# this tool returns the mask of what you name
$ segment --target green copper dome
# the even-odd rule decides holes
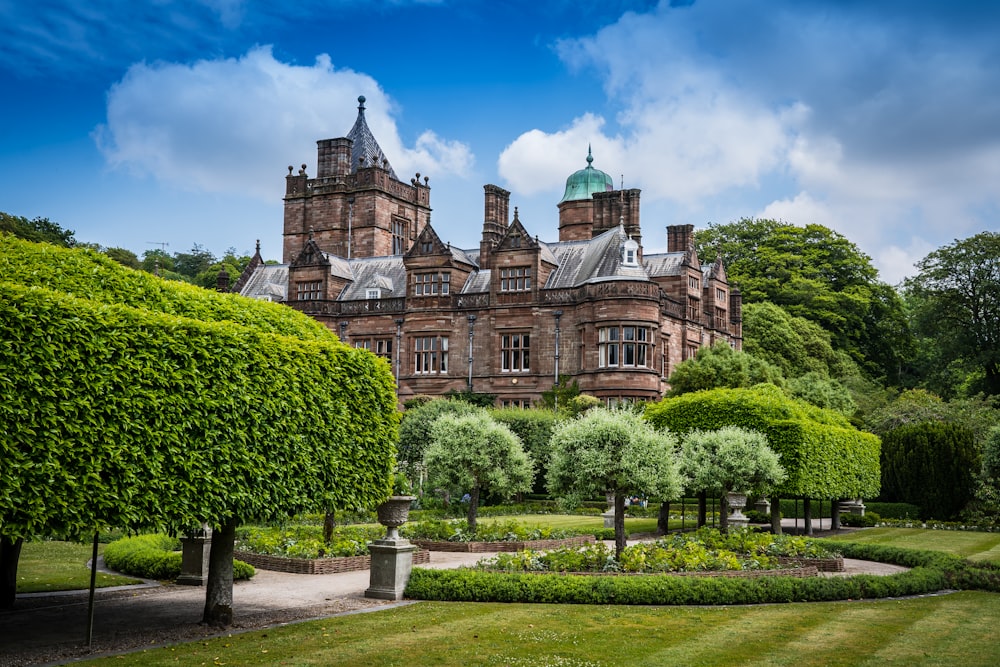
[[[590,199],[594,193],[614,190],[614,185],[611,176],[600,170],[596,169],[592,166],[593,158],[590,148],[588,145],[587,167],[576,172],[567,178],[565,192],[561,202]]]

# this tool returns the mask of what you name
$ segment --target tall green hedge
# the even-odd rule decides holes
[[[882,471],[884,481],[883,495],[887,500],[912,503],[921,507],[921,519],[933,518],[947,520],[956,516],[973,497],[976,474],[980,468],[980,458],[973,431],[958,424],[947,422],[925,422],[900,427],[887,432],[883,438]]]
[[[545,493],[546,474],[551,453],[550,442],[553,431],[562,418],[552,410],[511,408],[500,408],[490,411],[495,420],[507,425],[521,440],[525,449],[531,456],[535,463],[535,472],[532,493]]]
[[[697,429],[713,430],[726,426],[737,426],[762,432],[767,435],[770,445],[781,457],[781,464],[789,475],[788,480],[774,489],[777,497],[839,498],[874,497],[880,490],[879,440],[876,436],[854,429],[843,415],[789,398],[773,385],[760,385],[749,389],[718,389],[691,393],[647,405],[646,418],[656,426],[681,434]]]
[[[293,310],[143,276],[85,251],[69,251],[0,238],[0,462],[0,535],[11,539],[45,534],[88,535],[98,528],[183,527],[209,521],[218,524],[230,519],[265,519],[327,507],[372,507],[388,496],[398,418],[392,373],[384,360],[341,344],[334,335]]]

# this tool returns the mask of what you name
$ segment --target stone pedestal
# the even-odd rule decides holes
[[[756,500],[754,509],[758,512],[762,514],[770,514],[770,503],[768,499],[763,497]]]
[[[613,507],[601,514],[604,522],[604,528],[614,528],[614,524],[615,514]]]
[[[211,548],[211,528],[206,528],[199,535],[181,538],[182,548],[182,557],[181,572],[176,580],[176,584],[200,586],[204,585],[207,579],[209,570],[209,560]]]
[[[369,545],[369,551],[371,555],[370,586],[364,593],[364,597],[387,600],[401,600],[412,569],[413,555],[417,548],[405,538],[376,540]]]
[[[840,501],[840,513],[848,513],[864,517],[866,508],[861,499],[854,499],[852,500],[844,500]]]

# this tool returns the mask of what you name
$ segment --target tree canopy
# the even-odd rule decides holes
[[[625,545],[624,520],[624,500],[626,496],[641,495],[667,500],[677,497],[683,486],[678,463],[677,440],[672,434],[658,431],[636,414],[630,411],[595,408],[574,419],[561,423],[553,433],[548,474],[548,490],[552,494],[573,505],[585,498],[613,493],[615,500],[615,519],[616,553],[620,554]]]
[[[1000,232],[984,232],[931,252],[916,265],[919,273],[905,281],[904,288],[912,314],[913,328],[923,343],[925,371],[932,367],[959,370],[958,377],[944,378],[931,388],[944,395],[971,394],[981,391],[991,395],[1000,395]]]
[[[125,268],[90,250],[66,250],[0,236],[0,377],[0,414],[6,431],[0,447],[5,472],[0,478],[0,537],[8,541],[45,535],[83,536],[108,526],[134,530],[160,526],[177,530],[209,522],[221,530],[245,519],[273,519],[326,507],[373,507],[388,495],[398,425],[393,377],[385,361],[340,343],[325,327],[291,309],[172,283]],[[212,545],[227,548],[221,535]]]
[[[425,452],[424,461],[430,480],[447,488],[467,491],[470,497],[467,518],[469,530],[475,532],[477,525],[477,515],[481,494],[485,492],[507,496],[531,490],[534,472],[533,463],[525,451],[519,438],[505,425],[496,421],[483,408],[473,408],[469,414],[442,414],[431,424],[430,441]]]
[[[722,387],[750,387],[764,382],[782,386],[785,381],[781,371],[771,364],[746,352],[735,350],[722,340],[710,347],[702,347],[693,358],[689,358],[676,366],[668,379],[671,386],[667,396],[677,396],[689,392]]]
[[[887,377],[891,383],[898,381],[906,322],[901,302],[894,290],[878,281],[878,274],[869,257],[842,235],[821,225],[797,226],[773,220],[745,218],[733,223],[712,225],[695,233],[696,249],[703,261],[710,262],[721,254],[730,281],[738,285],[746,303],[771,302],[796,315],[817,323],[830,333],[833,347],[846,352],[870,372]]]
[[[73,231],[62,228],[59,224],[51,221],[47,218],[39,217],[30,220],[22,216],[18,216],[0,212],[0,233],[7,233],[22,239],[35,242],[43,242],[64,247],[73,247],[76,242]]]

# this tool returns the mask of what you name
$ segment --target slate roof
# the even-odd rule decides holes
[[[680,275],[685,259],[685,252],[671,252],[660,254],[644,255],[643,259],[643,263],[649,276],[654,277],[663,277]]]
[[[383,298],[404,296],[406,289],[406,274],[402,256],[394,256],[354,259],[350,260],[350,267],[353,271],[354,281],[346,286],[337,299],[342,301],[361,300],[366,299],[366,289],[378,287],[383,290]]]
[[[239,291],[241,295],[253,298],[274,301],[287,301],[288,264],[279,264],[273,265],[261,264],[254,269],[243,286]]]
[[[648,280],[649,276],[642,266],[627,266],[622,264],[621,247],[628,237],[622,227],[616,227],[590,240],[556,243],[548,246],[558,264],[546,283],[545,289],[574,287],[587,283],[624,279],[635,280]]]
[[[367,124],[364,113],[365,96],[359,96],[358,116],[354,125],[346,137],[353,140],[351,160],[351,170],[353,174],[363,163],[365,167],[386,165],[390,175],[394,180],[399,180]]]

